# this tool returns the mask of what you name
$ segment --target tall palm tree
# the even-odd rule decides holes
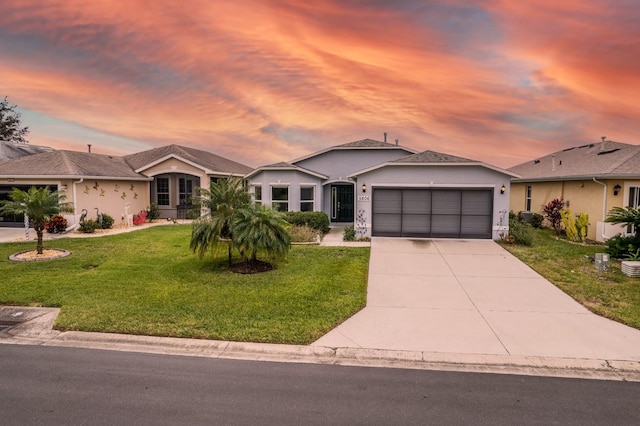
[[[14,187],[10,195],[10,200],[6,200],[0,201],[1,211],[8,214],[26,215],[32,220],[32,224],[37,236],[37,244],[36,249],[38,254],[43,254],[43,231],[48,220],[54,215],[63,212],[72,212],[72,204],[64,202],[65,196],[57,191],[52,191],[47,187],[38,189],[33,186],[27,191],[23,191]]]
[[[235,215],[232,223],[232,227],[235,244],[237,245],[245,262],[250,261],[256,261],[259,252],[265,253],[271,260],[285,256],[290,248],[291,238],[287,230],[288,224],[284,218],[283,214],[270,208],[260,205],[252,205],[240,211]]]
[[[193,203],[195,207],[200,209],[204,208],[208,210],[207,214],[194,222],[191,237],[190,248],[201,257],[208,251],[221,243],[226,243],[228,250],[228,261],[230,266],[233,243],[233,238],[231,225],[234,217],[237,213],[251,204],[251,198],[249,194],[244,188],[242,179],[231,177],[227,179],[221,179],[211,184],[209,190],[201,188],[198,191],[198,196],[194,198]]]

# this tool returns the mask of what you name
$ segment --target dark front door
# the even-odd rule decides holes
[[[332,197],[332,201],[331,222],[354,222],[354,192],[353,185],[332,185],[331,189]]]

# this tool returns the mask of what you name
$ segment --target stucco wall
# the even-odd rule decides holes
[[[253,175],[249,180],[250,191],[252,194],[256,185],[262,186],[262,204],[268,206],[272,206],[272,187],[285,187],[289,188],[288,211],[299,211],[300,203],[300,188],[309,186],[314,188],[314,211],[322,211],[322,183],[321,179],[311,175],[292,170],[285,170],[281,171],[271,170],[266,170]]]
[[[482,188],[493,189],[493,239],[498,239],[500,231],[505,231],[508,227],[509,191],[509,176],[493,170],[482,167],[454,166],[389,166],[359,175],[356,184],[356,222],[363,221],[355,224],[357,228],[364,229],[363,236],[371,236],[372,214],[372,198],[373,188],[388,187],[443,188]],[[364,183],[367,187],[367,193],[362,193],[360,189]],[[506,188],[505,194],[500,194],[500,189],[503,184]]]
[[[200,177],[205,175],[203,169],[191,165],[174,158],[170,158],[165,161],[155,165],[149,168],[144,170],[142,173],[147,176],[154,176],[158,174],[169,173],[182,173],[189,174]]]

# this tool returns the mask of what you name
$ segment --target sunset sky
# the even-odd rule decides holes
[[[619,142],[640,144],[640,9],[637,0],[421,0],[333,0],[329,1],[259,0],[212,1],[208,0],[159,1],[0,0],[0,96],[19,106],[32,144],[84,151],[90,142],[95,152],[121,155],[174,143],[208,150],[253,167],[293,159],[331,146],[366,138],[400,140],[400,144],[421,151],[429,149],[509,167],[563,148],[599,141],[602,135]]]

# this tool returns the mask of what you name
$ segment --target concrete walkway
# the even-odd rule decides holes
[[[465,354],[640,361],[640,331],[600,317],[590,312],[494,242],[474,240],[418,240],[387,238],[374,238],[371,245],[367,304],[364,309],[313,344],[317,346]]]

